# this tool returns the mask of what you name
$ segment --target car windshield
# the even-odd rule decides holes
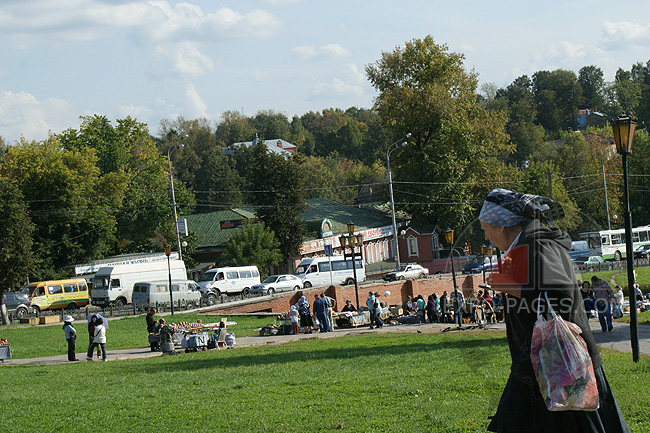
[[[199,281],[212,281],[215,275],[215,272],[205,272],[199,279]]]
[[[483,264],[484,263],[484,259],[482,256],[480,257],[477,256],[469,261],[468,264],[469,265]]]
[[[263,283],[272,283],[276,281],[278,277],[279,276],[273,275],[275,276],[270,276],[263,280]]]
[[[309,262],[301,262],[296,268],[294,274],[299,274],[306,273],[309,268],[311,261]]]

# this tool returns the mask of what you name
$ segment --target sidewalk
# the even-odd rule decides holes
[[[410,332],[415,333],[438,333],[448,328],[455,329],[455,324],[403,324],[401,325],[388,325],[380,329],[370,330],[366,327],[354,328],[337,328],[333,332],[291,335],[236,337],[237,347],[247,347],[274,344],[278,344],[305,339],[320,339],[368,333],[385,333],[389,332],[400,333]],[[595,340],[599,346],[623,352],[631,353],[629,324],[615,323],[612,332],[602,333],[598,319],[590,319],[590,324]],[[139,348],[111,350],[107,349],[107,361],[165,356],[160,352],[152,352],[148,346]],[[18,359],[8,359],[4,362],[0,362],[0,366],[21,365],[51,365],[67,363],[67,354],[46,357]],[[639,326],[640,353],[650,355],[650,326]],[[505,330],[505,323],[487,325],[486,330]],[[86,352],[77,353],[78,362],[86,362]],[[92,361],[97,363],[97,357]],[[467,332],[471,332],[468,328]]]

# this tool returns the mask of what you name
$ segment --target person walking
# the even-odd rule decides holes
[[[74,319],[69,315],[65,317],[63,329],[65,334],[65,338],[67,342],[68,352],[67,351],[68,361],[79,361],[76,357],[75,350],[75,343],[77,336],[76,331],[72,325]]]
[[[89,317],[88,322],[87,328],[88,328],[89,339],[88,352],[90,352],[92,358],[92,354],[91,347],[93,344],[94,334],[96,315],[93,315]],[[101,348],[97,347],[97,355],[98,359],[99,359],[101,355],[100,353],[100,349]]]
[[[605,377],[603,363],[590,328],[571,261],[568,254],[571,243],[569,235],[552,226],[544,213],[548,209],[560,213],[559,204],[549,199],[496,188],[487,194],[478,219],[487,239],[504,253],[498,270],[489,277],[492,288],[506,294],[503,299],[508,343],[512,360],[510,374],[495,414],[488,426],[488,431],[503,433],[553,433],[560,432],[593,433],[630,433]],[[568,410],[564,411],[549,411],[542,397],[531,359],[530,350],[540,296],[548,302],[559,316],[579,326],[592,362],[599,395],[600,407],[593,411]]]
[[[323,296],[326,302],[326,315],[328,327],[328,332],[333,332],[333,308],[334,308],[336,304],[336,300],[324,294],[320,294],[322,298]]]
[[[591,277],[592,285],[592,289],[596,300],[595,305],[597,311],[600,324],[603,332],[610,332],[613,330],[611,309],[611,302],[614,298],[614,294],[609,284],[595,275]]]
[[[105,347],[106,339],[106,331],[102,319],[96,316],[94,318],[95,325],[94,326],[94,333],[92,343],[88,351],[86,360],[92,361],[92,354],[95,347],[101,348],[102,357],[102,361],[106,362],[106,351]]]
[[[317,318],[319,322],[319,328],[321,333],[328,332],[328,320],[326,316],[327,302],[322,294],[320,296],[316,294],[313,306],[313,311]]]

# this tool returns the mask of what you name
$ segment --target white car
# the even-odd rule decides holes
[[[383,276],[383,280],[388,281],[402,280],[409,279],[424,278],[429,275],[429,270],[417,264],[412,264],[408,265],[404,265],[398,266],[395,270],[388,273]]]
[[[251,288],[251,293],[258,294],[265,294],[269,295],[277,292],[290,291],[295,291],[299,290],[303,287],[301,279],[293,275],[286,274],[288,275],[273,275],[266,278],[259,284],[253,285]]]

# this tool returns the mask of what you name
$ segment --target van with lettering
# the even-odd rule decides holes
[[[201,288],[202,293],[208,304],[211,305],[215,303],[217,299],[222,294],[237,294],[235,293],[249,294],[251,287],[261,282],[259,272],[257,266],[242,266],[238,267],[225,267],[209,269],[203,273],[199,279],[198,283]]]
[[[27,295],[30,299],[30,304],[35,314],[45,310],[64,309],[73,311],[78,308],[86,306],[89,302],[89,293],[85,278],[69,279],[45,281],[30,283],[23,287],[21,292]]]
[[[93,279],[93,288],[91,292],[91,303],[96,306],[105,307],[113,305],[119,308],[131,303],[134,285],[139,282],[148,281],[161,281],[168,280],[170,273],[172,281],[181,281],[188,280],[185,265],[182,260],[172,260],[168,263],[164,261],[144,263],[125,264],[103,267],[98,270]]]

